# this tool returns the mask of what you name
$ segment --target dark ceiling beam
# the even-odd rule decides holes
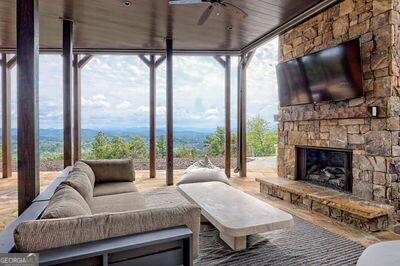
[[[29,207],[34,199],[40,192],[38,145],[38,91],[39,69],[39,19],[38,6],[39,0],[16,0],[17,20],[17,51],[16,53],[18,62],[17,67],[17,134],[18,180],[18,213],[21,214],[25,209]]]
[[[81,70],[87,63],[89,63],[93,57],[93,55],[89,54],[86,55],[81,59],[78,61],[78,66]]]
[[[7,68],[12,69],[15,65],[16,67],[17,62],[17,58],[14,54],[14,56],[10,58],[7,62]]]
[[[72,50],[74,54],[103,54],[126,55],[138,55],[143,54],[152,55],[165,55],[165,49],[120,49],[98,48],[94,49],[86,48],[76,48]],[[191,56],[210,56],[219,55],[223,56],[227,55],[236,56],[240,55],[241,52],[238,50],[195,50],[191,51],[178,49],[179,50],[174,50],[174,54],[178,55]],[[40,54],[62,54],[62,49],[58,48],[40,48]],[[15,48],[5,47],[0,48],[0,53],[15,53]]]
[[[167,56],[163,55],[161,56],[156,60],[155,65],[157,67],[165,61],[166,57]]]

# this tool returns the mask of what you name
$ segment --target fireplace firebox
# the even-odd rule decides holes
[[[301,180],[322,186],[329,187],[341,191],[348,192],[352,192],[352,151],[350,150],[326,148],[297,146],[296,149],[296,179]]]

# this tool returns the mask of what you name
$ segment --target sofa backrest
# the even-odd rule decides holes
[[[23,222],[28,221],[39,219],[45,208],[48,206],[50,199],[61,182],[62,183],[67,178],[68,174],[72,169],[72,167],[66,167],[58,177],[42,192],[34,199],[32,204],[20,215],[7,226],[0,234],[0,253],[7,253],[15,251],[14,232],[17,226]]]
[[[93,171],[95,175],[95,183],[114,182],[133,182],[135,179],[135,175],[134,171],[133,162],[131,159],[115,159],[111,160],[87,160],[81,161],[89,166]]]

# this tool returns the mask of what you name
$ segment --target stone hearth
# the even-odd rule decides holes
[[[385,230],[389,228],[393,223],[394,210],[393,206],[367,201],[355,196],[332,189],[297,181],[295,181],[284,178],[270,177],[272,178],[255,178],[260,184],[260,193],[271,196],[284,200],[302,208],[323,214],[335,220],[345,223],[362,230],[371,232]]]
[[[352,169],[352,194],[362,199],[392,205],[400,218],[400,194],[399,190],[400,158],[400,89],[399,85],[400,39],[399,0],[345,0],[279,36],[279,60],[282,62],[339,44],[355,38],[360,38],[363,67],[363,83],[365,97],[344,101],[285,107],[279,109],[278,176],[294,180],[296,171],[295,166],[295,154],[296,146],[308,146],[347,149],[352,151],[353,156]],[[378,116],[372,118],[368,110],[372,106],[378,106]]]

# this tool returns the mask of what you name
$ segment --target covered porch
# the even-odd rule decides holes
[[[141,229],[113,228],[113,223],[107,225],[107,232],[92,237],[110,247],[116,243],[103,236],[114,230],[126,232],[122,241],[145,241],[141,234],[152,239],[163,236],[159,245],[161,257],[153,256],[152,247],[146,246],[146,256],[150,254],[150,261],[156,258],[177,258],[186,265],[193,263],[192,255],[199,251],[198,263],[215,263],[219,261],[234,264],[263,262],[276,263],[282,259],[288,264],[298,256],[303,258],[302,263],[316,262],[323,257],[331,266],[348,262],[355,263],[365,247],[377,242],[400,239],[395,231],[399,210],[399,131],[398,63],[396,55],[399,10],[395,0],[379,1],[328,0],[322,1],[181,1],[182,5],[169,1],[89,1],[12,0],[0,2],[0,11],[4,13],[4,22],[0,27],[0,51],[2,55],[2,139],[3,179],[0,183],[2,187],[11,187],[17,183],[18,193],[5,194],[18,203],[18,218],[5,229],[0,242],[2,252],[15,251],[15,242],[9,237],[15,234],[19,246],[32,247],[32,243],[19,236],[17,228],[38,220],[25,233],[47,222],[48,205],[78,167],[81,175],[90,178],[89,198],[82,213],[84,223],[92,223],[92,219],[115,219],[115,224],[128,225],[121,221],[120,212],[137,222],[141,214],[146,222],[139,222]],[[202,205],[174,186],[188,173],[174,167],[174,61],[175,55],[212,56],[224,70],[224,148],[223,173],[230,186],[227,191],[238,191],[238,197],[246,203],[250,194],[258,204],[277,211],[277,218],[294,216],[294,230],[276,226],[274,233],[261,234],[254,224],[243,236],[224,239],[221,229]],[[334,102],[317,103],[279,108],[277,158],[268,158],[276,164],[248,162],[247,111],[247,70],[258,46],[279,36],[279,62],[286,62],[355,39],[359,40],[361,47],[363,86],[365,93],[362,97]],[[133,170],[130,160],[97,162],[82,160],[82,95],[81,72],[94,56],[103,54],[116,55],[137,55],[149,71],[149,171]],[[44,184],[40,183],[38,95],[40,91],[38,66],[40,53],[62,54],[63,87],[63,173],[43,173]],[[344,167],[350,181],[344,191],[302,182],[299,177],[302,148],[314,150],[334,151],[350,154]],[[166,65],[165,81],[166,141],[165,170],[157,170],[156,122],[157,69],[164,61]],[[108,213],[104,207],[111,203],[104,199],[102,210],[90,202],[97,196],[115,196],[93,194],[99,184],[117,180],[130,189],[122,192],[135,197],[127,199],[129,212],[119,211]],[[17,172],[12,173],[11,122],[11,68],[17,66]],[[113,258],[113,253],[126,252],[125,246],[118,250],[96,251],[96,263],[106,265],[123,261],[122,257]],[[231,112],[232,77],[232,58],[237,58],[237,115]],[[222,253],[209,261],[208,248],[220,248],[218,230],[227,245],[239,253],[231,254],[224,244]],[[287,245],[290,254],[275,261],[264,254],[272,247],[275,240],[279,256]],[[70,238],[72,248],[67,251],[79,259],[79,248],[90,249],[86,242]],[[45,252],[46,259],[52,260],[64,244],[51,245],[44,240],[43,247],[58,249],[55,253]],[[232,148],[232,116],[237,122],[237,145]],[[201,215],[216,227],[199,225],[195,222]],[[111,173],[112,178],[101,173],[109,170],[125,176],[120,180]],[[303,242],[317,242],[310,250],[302,249]],[[256,261],[247,252],[254,248],[257,252]],[[338,245],[339,249],[321,254],[325,244],[328,251]],[[145,204],[151,204],[150,214],[146,212]],[[4,214],[10,215],[10,209],[4,208]],[[157,204],[167,209],[166,215]],[[134,261],[141,261],[139,252]],[[172,246],[173,253],[163,244]],[[258,215],[247,210],[246,215]],[[234,156],[236,167],[231,167]],[[53,262],[62,263],[58,257]],[[119,238],[121,234],[110,234]],[[206,241],[215,237],[216,241]]]

